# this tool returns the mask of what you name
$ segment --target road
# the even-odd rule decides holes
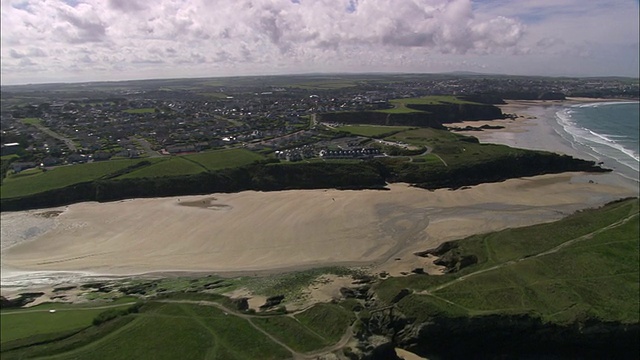
[[[40,131],[46,134],[47,135],[64,142],[69,150],[69,151],[73,152],[77,152],[77,148],[73,142],[72,140],[57,133],[48,128],[41,124],[33,124],[33,123],[29,125],[31,125],[35,127]]]
[[[154,157],[159,157],[163,156],[156,151],[154,151],[151,147],[151,145],[146,139],[134,137],[129,137],[130,140],[138,143],[149,157],[153,158]]]

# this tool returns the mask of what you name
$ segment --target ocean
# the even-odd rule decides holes
[[[625,177],[639,182],[640,166],[640,102],[599,102],[574,105],[558,109],[555,113],[555,119],[559,126],[554,126],[558,134],[571,144],[573,148],[580,152],[588,155],[605,166]]]

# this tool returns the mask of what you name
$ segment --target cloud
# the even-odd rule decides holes
[[[578,16],[583,22],[593,18],[604,24],[620,43],[629,31],[629,25],[606,19],[620,13],[628,23],[629,4],[603,7],[601,1],[555,0],[520,1],[486,0],[479,2],[464,0],[247,0],[221,1],[199,0],[159,0],[152,2],[137,0],[2,0],[2,74],[18,82],[20,76],[51,75],[92,78],[94,69],[112,69],[114,78],[154,74],[170,76],[183,70],[174,64],[189,67],[191,76],[203,76],[254,73],[321,71],[432,71],[449,66],[491,68],[491,64],[482,63],[499,57],[556,56],[563,49],[587,47],[606,39],[599,27],[578,26],[572,19]],[[41,73],[21,67],[20,60],[26,57],[39,59]],[[73,63],[85,57],[87,50],[92,61],[88,66],[78,67]],[[109,76],[103,70],[99,76]],[[48,65],[47,57],[54,60]]]

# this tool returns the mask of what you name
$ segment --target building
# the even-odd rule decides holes
[[[1,150],[1,156],[16,154],[19,150],[20,148],[20,144],[18,143],[5,143],[7,144],[3,144],[0,146]]]

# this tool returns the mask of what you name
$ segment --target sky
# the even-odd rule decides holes
[[[1,0],[1,85],[36,83],[126,80],[135,79],[319,73],[431,73],[465,71],[495,74],[562,76],[639,76],[639,0],[278,0]]]

